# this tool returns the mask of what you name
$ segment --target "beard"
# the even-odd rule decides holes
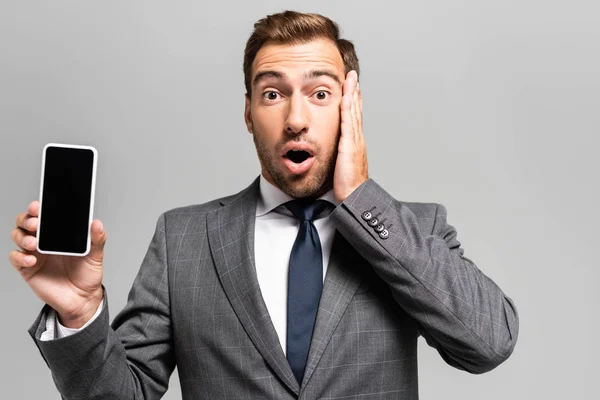
[[[332,188],[333,188],[333,179],[337,156],[337,145],[339,138],[335,141],[336,145],[327,154],[323,154],[321,146],[319,144],[307,139],[302,140],[302,136],[297,136],[292,139],[283,140],[273,149],[268,148],[260,133],[255,130],[253,133],[253,139],[261,166],[271,177],[277,187],[285,193],[294,198],[317,198]],[[289,142],[305,142],[310,144],[320,156],[325,156],[322,162],[315,162],[309,171],[302,175],[293,175],[285,172],[285,167],[281,161],[280,150]]]

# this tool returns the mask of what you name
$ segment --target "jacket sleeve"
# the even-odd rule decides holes
[[[165,218],[164,214],[159,217],[154,235],[132,287],[125,308],[115,318],[111,326],[109,322],[108,299],[104,291],[104,306],[98,317],[87,327],[68,337],[47,341],[40,341],[41,333],[46,329],[47,304],[41,312],[29,331],[51,371],[56,386],[64,399],[159,399],[168,388],[169,378],[175,366],[169,307]]]
[[[518,315],[513,301],[469,259],[465,257],[455,229],[446,222],[446,209],[442,204],[418,204],[419,214],[418,218],[407,204],[397,201],[373,180],[369,179],[360,186],[331,213],[330,218],[344,237],[371,265],[374,270],[388,285],[396,302],[418,323],[422,335],[430,346],[435,347],[446,362],[454,367],[473,373],[484,373],[494,368],[507,359],[514,349],[519,329]],[[424,226],[431,232],[422,232]]]

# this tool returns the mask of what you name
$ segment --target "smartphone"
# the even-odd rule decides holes
[[[66,144],[49,143],[43,149],[40,194],[40,203],[37,236],[37,252],[45,254],[52,254],[74,256],[84,256],[89,253],[91,244],[90,229],[93,218],[93,214],[97,160],[97,151],[94,147]]]

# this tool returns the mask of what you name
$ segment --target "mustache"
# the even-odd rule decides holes
[[[311,146],[316,152],[320,152],[321,146],[317,142],[304,136],[297,136],[291,139],[287,139],[282,140],[277,144],[276,149],[279,153],[287,144],[292,143],[297,143],[295,144],[305,143]]]

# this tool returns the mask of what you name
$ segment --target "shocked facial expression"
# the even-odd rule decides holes
[[[332,41],[325,39],[317,39],[309,42],[296,45],[267,43],[259,50],[253,63],[251,80],[252,90],[250,97],[246,96],[245,119],[248,130],[253,136],[264,178],[293,198],[317,197],[332,188],[337,150],[340,133],[340,104],[342,97],[342,87],[345,77],[344,65],[339,51]]]

